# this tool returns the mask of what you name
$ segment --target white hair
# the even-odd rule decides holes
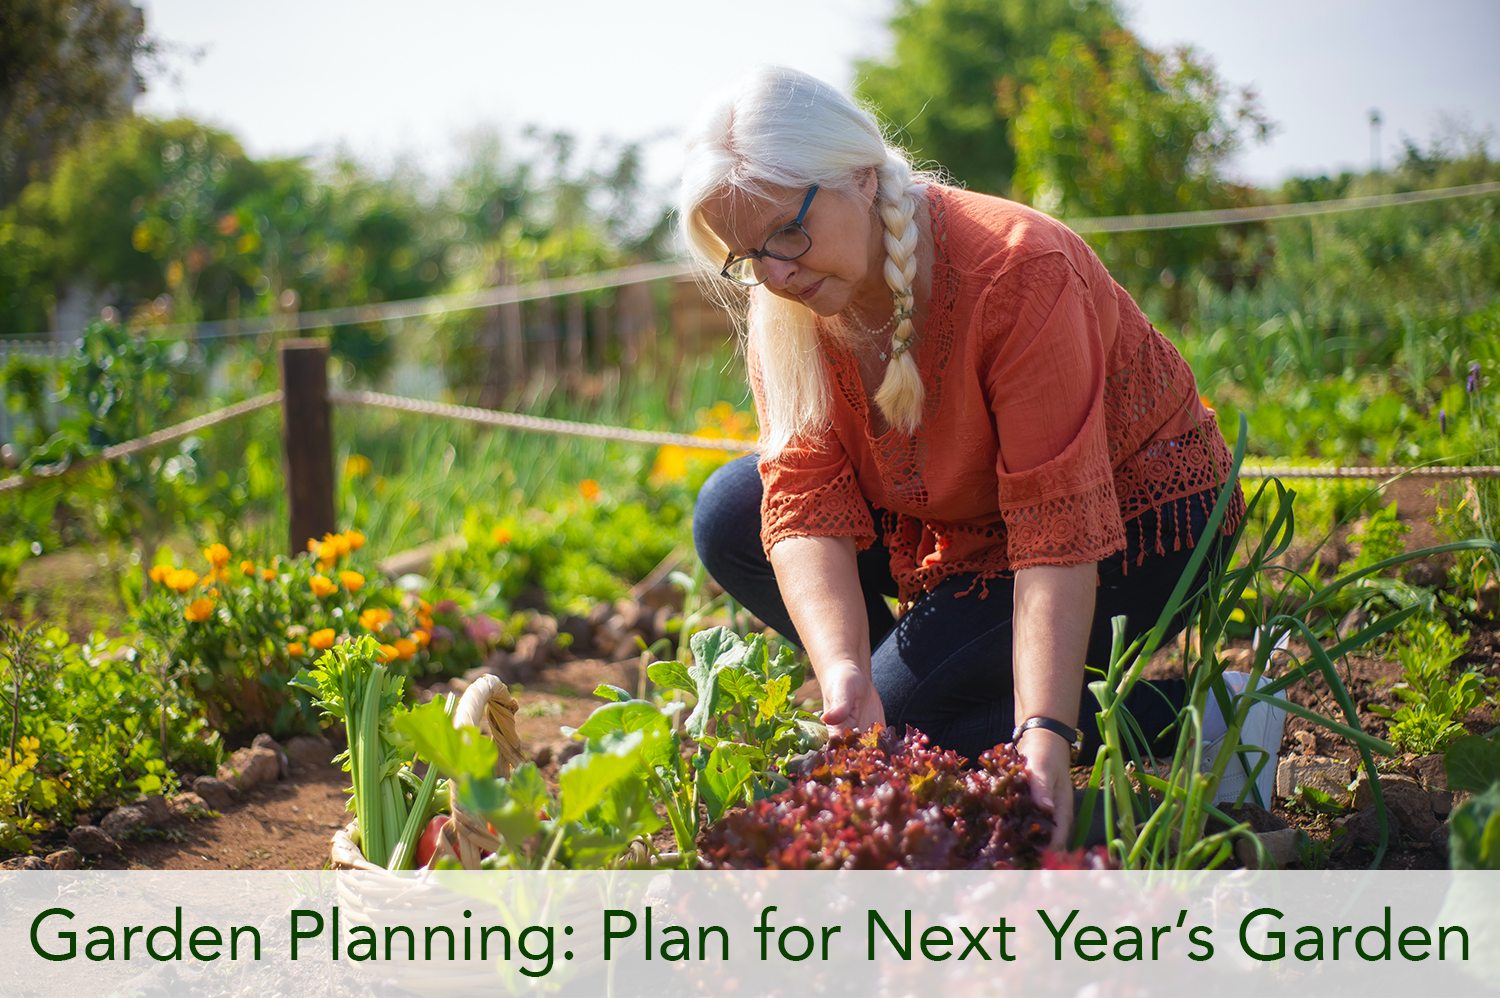
[[[730,251],[708,226],[702,211],[706,202],[729,193],[767,199],[770,189],[811,187],[854,195],[864,170],[875,168],[878,181],[877,205],[884,228],[885,262],[883,271],[899,315],[889,351],[893,356],[875,401],[889,422],[906,433],[914,431],[921,421],[923,386],[910,349],[917,226],[913,224],[922,176],[915,175],[905,153],[885,141],[875,117],[842,92],[806,74],[782,67],[758,71],[710,103],[689,136],[679,209],[683,233],[692,256],[715,274]],[[773,458],[796,437],[818,432],[829,424],[830,384],[811,309],[779,297],[762,286],[751,289],[744,344],[760,366],[764,402],[760,430],[761,454]]]

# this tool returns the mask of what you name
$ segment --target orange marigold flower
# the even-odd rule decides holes
[[[430,630],[433,626],[433,620],[431,616],[427,614],[419,613],[416,616],[417,621],[421,627]]]
[[[418,601],[420,612],[424,614],[431,614],[433,608],[431,604],[424,599],[419,599]]]
[[[230,553],[227,547],[221,543],[214,543],[204,550],[204,556],[214,568],[221,569],[227,565],[230,559]]]
[[[344,532],[342,537],[349,551],[358,551],[365,545],[365,537],[361,532],[352,529]]]
[[[215,604],[214,600],[209,598],[200,598],[193,601],[184,609],[184,617],[190,622],[206,622],[212,615]]]
[[[382,626],[392,619],[392,614],[388,609],[380,608],[368,608],[360,613],[359,620],[360,624],[367,629],[373,631],[379,630]]]
[[[149,576],[152,581],[158,584],[164,584],[171,573],[175,571],[173,566],[164,564],[160,564],[152,567],[149,571]]]
[[[277,574],[275,570],[271,568],[266,568],[261,570],[261,578],[265,581],[272,581],[276,578]]]
[[[302,657],[305,653],[305,648],[301,642],[292,642],[287,647],[288,654],[293,657]]]
[[[504,527],[496,526],[491,533],[492,541],[498,545],[504,545],[509,544],[512,538],[512,532]]]
[[[399,651],[395,646],[388,644],[380,644],[379,651],[384,662],[389,662],[399,657]]]
[[[397,659],[407,660],[413,657],[418,651],[418,645],[414,642],[406,638],[398,638],[394,643],[394,647]]]
[[[321,598],[332,594],[337,591],[338,586],[328,578],[320,574],[312,576],[310,583],[310,588],[315,597]]]
[[[430,646],[430,634],[428,630],[422,629],[417,629],[412,632],[411,638],[421,647],[426,648]]]
[[[599,497],[602,491],[597,481],[590,479],[584,479],[579,484],[579,491],[586,500],[593,501]]]
[[[243,560],[239,567],[242,574],[246,576],[253,576],[255,573],[255,566],[253,562],[248,560]]]
[[[360,573],[346,570],[341,572],[339,576],[341,582],[348,591],[352,592],[358,592],[363,586],[365,582],[365,577]]]
[[[326,628],[315,631],[309,636],[309,644],[315,649],[322,650],[326,650],[332,647],[335,642],[335,631],[330,628]]]
[[[199,576],[193,571],[185,568],[172,570],[166,577],[165,581],[167,586],[179,593],[185,593],[199,582]]]
[[[319,551],[320,543],[316,538],[309,537],[307,544],[307,550],[310,552],[315,554]]]

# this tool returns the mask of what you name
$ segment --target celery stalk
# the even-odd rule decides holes
[[[388,868],[395,870],[410,868],[416,843],[426,824],[429,805],[433,797],[438,777],[437,767],[430,765],[417,792],[398,841],[391,855]],[[457,695],[448,694],[445,704],[445,714],[451,718],[456,707]]]
[[[372,671],[365,688],[365,701],[362,705],[361,720],[357,734],[360,742],[357,747],[362,769],[360,785],[355,788],[361,797],[359,817],[364,834],[366,860],[384,866],[390,854],[380,790],[381,784],[381,749],[378,729],[380,701],[386,671],[384,665],[376,665]],[[351,759],[356,747],[351,744]]]

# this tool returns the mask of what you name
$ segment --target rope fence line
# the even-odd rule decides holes
[[[1226,209],[1125,216],[1090,219],[1063,219],[1064,223],[1078,233],[1099,233],[1160,230],[1226,224],[1333,213],[1402,205],[1500,192],[1500,182],[1486,182],[1458,187],[1325,201]]]
[[[63,474],[101,462],[117,461],[191,435],[203,429],[238,418],[260,409],[279,404],[283,401],[283,392],[278,389],[211,412],[141,437],[103,448],[99,453],[80,460],[38,467],[28,473],[13,476],[0,480],[0,493],[20,489]]]
[[[368,406],[528,431],[644,444],[675,445],[696,449],[710,449],[744,453],[755,452],[758,442],[716,438],[706,438],[680,433],[641,430],[536,417],[472,407],[425,401],[370,392],[329,391],[329,401],[336,403]]]
[[[498,305],[574,294],[637,283],[698,275],[708,276],[693,261],[677,259],[575,276],[491,288],[471,292],[234,320],[211,320],[198,323],[153,327],[154,336],[192,335],[207,338],[229,335],[254,336],[264,332],[303,331],[332,326],[379,322],[484,308]],[[1362,210],[1442,200],[1500,192],[1500,182],[1487,182],[1450,188],[1299,203],[1227,209],[1060,220],[1079,234],[1146,231],[1219,225]],[[57,335],[56,340],[72,343],[80,334],[80,330]]]
[[[674,445],[690,449],[717,450],[743,454],[757,451],[757,441],[699,437],[683,433],[643,430],[538,417],[371,392],[330,390],[326,395],[330,403],[371,407],[531,432],[661,446]],[[283,402],[283,391],[275,390],[179,423],[142,437],[104,448],[99,453],[78,461],[38,467],[30,472],[0,479],[0,493],[21,489],[100,462],[124,459],[188,436],[199,431]],[[1241,478],[1311,478],[1380,480],[1401,477],[1441,479],[1500,478],[1500,465],[1443,467],[1338,467],[1330,468],[1275,466],[1241,468]]]

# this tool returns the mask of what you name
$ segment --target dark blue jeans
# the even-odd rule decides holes
[[[972,759],[998,743],[1008,741],[1015,723],[1013,695],[1013,579],[996,578],[977,588],[972,573],[951,577],[922,597],[897,622],[883,597],[898,595],[882,536],[856,557],[869,622],[873,677],[889,724],[899,728],[910,723],[937,744]],[[737,601],[786,638],[801,646],[760,539],[761,483],[754,454],[725,464],[706,482],[697,499],[694,515],[694,543],[708,572]],[[1111,646],[1111,618],[1124,614],[1130,623],[1127,643],[1154,626],[1193,553],[1190,547],[1172,550],[1179,523],[1200,538],[1206,519],[1200,497],[1188,497],[1160,508],[1165,555],[1149,554],[1136,565],[1140,537],[1149,538],[1152,549],[1157,535],[1157,513],[1148,511],[1127,533],[1131,541],[1126,551],[1099,562],[1099,584],[1086,661],[1090,669],[1106,670]],[[1138,683],[1125,705],[1158,750],[1187,693],[1182,679]],[[1084,758],[1091,759],[1099,743],[1095,718],[1099,705],[1085,687],[1078,717],[1085,734]],[[1224,556],[1222,539],[1217,537],[1197,581],[1205,578],[1211,558]],[[1168,636],[1177,634],[1185,622],[1185,612],[1172,621]],[[871,507],[878,535],[883,517]]]

